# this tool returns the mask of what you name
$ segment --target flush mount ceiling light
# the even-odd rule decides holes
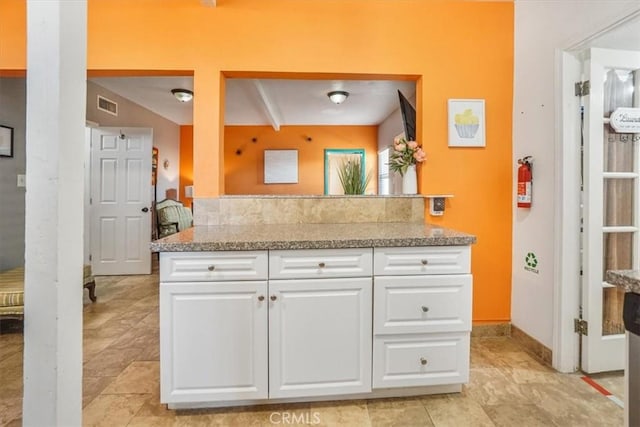
[[[331,91],[327,93],[327,95],[332,102],[336,104],[340,104],[346,100],[346,99],[349,95],[349,93],[345,91]]]
[[[188,102],[192,100],[193,96],[193,92],[189,90],[185,89],[172,89],[171,92],[180,102]]]

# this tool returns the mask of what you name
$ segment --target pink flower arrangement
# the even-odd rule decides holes
[[[408,141],[403,137],[401,138],[395,138],[392,146],[393,150],[391,154],[389,163],[390,169],[399,173],[402,177],[406,172],[408,167],[417,163],[421,163],[426,160],[426,155],[419,144],[415,141]]]

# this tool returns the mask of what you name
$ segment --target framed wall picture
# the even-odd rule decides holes
[[[271,184],[282,183],[293,184],[298,183],[298,150],[264,150],[264,184]]]
[[[449,147],[485,147],[485,99],[448,99],[448,143]]]
[[[0,157],[13,157],[13,128],[11,127],[0,125]]]

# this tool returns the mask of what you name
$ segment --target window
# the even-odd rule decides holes
[[[378,195],[390,195],[390,179],[389,162],[390,148],[386,148],[378,153]]]

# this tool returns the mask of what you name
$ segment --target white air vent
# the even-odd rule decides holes
[[[97,109],[116,116],[118,115],[118,105],[117,103],[102,96],[98,94],[97,99]]]

